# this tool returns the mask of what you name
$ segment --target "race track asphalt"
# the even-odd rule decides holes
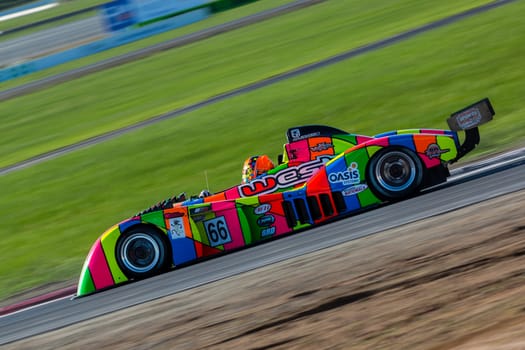
[[[525,189],[525,160],[521,156],[521,160],[494,167],[488,166],[469,171],[461,171],[448,182],[436,189],[412,199],[389,205],[297,234],[216,258],[145,280],[126,285],[97,294],[77,299],[65,298],[0,317],[0,345],[46,332],[179,292],[281,261],[363,237],[419,220],[451,211],[509,193]]]

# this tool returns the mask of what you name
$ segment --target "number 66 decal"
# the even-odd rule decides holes
[[[207,234],[210,244],[210,246],[215,247],[227,243],[231,242],[231,237],[224,216],[220,216],[203,222],[205,230]]]

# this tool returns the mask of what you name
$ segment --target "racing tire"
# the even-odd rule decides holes
[[[418,192],[423,182],[424,172],[423,164],[418,156],[412,151],[406,148],[400,147],[389,147],[377,152],[370,161],[367,170],[367,179],[372,192],[382,200],[393,201],[409,197]]]
[[[126,276],[133,279],[140,279],[161,273],[167,269],[169,252],[169,248],[159,232],[151,227],[142,225],[133,228],[128,231],[118,239],[116,250],[117,263]]]

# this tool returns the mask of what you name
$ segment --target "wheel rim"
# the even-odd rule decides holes
[[[416,177],[416,165],[413,159],[403,152],[397,151],[389,152],[383,155],[379,158],[375,172],[375,176],[380,185],[387,190],[393,192],[397,192],[405,190],[413,184]]]
[[[135,273],[144,273],[149,271],[157,265],[160,259],[160,250],[159,243],[150,235],[142,233],[139,233],[127,236],[122,245],[121,254],[121,260],[126,268]]]

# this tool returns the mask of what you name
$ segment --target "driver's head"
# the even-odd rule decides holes
[[[260,156],[253,156],[248,158],[244,163],[242,175],[242,183],[247,183],[254,179],[258,176],[265,173],[274,168],[274,164],[270,158],[264,154]]]

